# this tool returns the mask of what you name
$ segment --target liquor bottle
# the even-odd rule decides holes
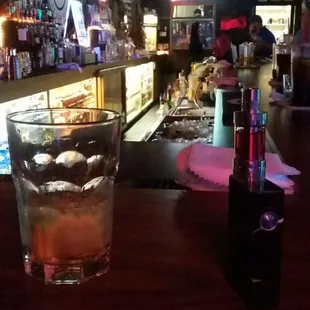
[[[29,50],[28,49],[28,29],[26,24],[21,22],[20,21],[17,25],[17,52],[21,52]]]
[[[41,7],[43,18],[42,18],[44,22],[51,22],[53,15],[48,3],[48,0],[42,0]]]
[[[23,14],[25,19],[29,20],[28,21],[32,19],[32,2],[29,0],[25,0],[24,2],[23,0],[24,10],[24,14]]]
[[[21,9],[19,4],[17,2],[15,9],[15,19],[16,17],[18,21],[19,20],[21,19]]]
[[[167,103],[170,111],[170,108],[171,110],[173,104],[172,103],[172,96],[173,88],[171,83],[168,83],[167,90]]]
[[[160,94],[159,102],[160,100],[160,105],[158,110],[157,113],[159,115],[163,116],[167,115],[169,111],[166,103],[166,95],[165,93],[161,95]]]
[[[235,150],[233,172],[229,180],[229,194],[228,245],[227,266],[226,275],[231,285],[249,307],[257,306],[261,307],[276,306],[279,301],[280,278],[281,270],[282,232],[284,205],[284,190],[265,179],[266,164],[265,155],[265,134],[267,118],[267,113],[259,111],[260,99],[260,90],[256,88],[242,90],[242,110],[234,113],[235,135]]]
[[[57,59],[57,64],[61,64],[64,63],[64,47],[63,42],[62,40],[58,40],[57,45],[56,55]]]
[[[20,65],[18,57],[16,53],[16,49],[11,48],[13,49],[10,50],[10,54],[8,58],[8,78],[10,81],[17,80],[21,79],[21,74]]]
[[[180,95],[182,98],[186,97],[188,89],[188,82],[187,82],[184,70],[182,70],[179,74],[179,84],[178,82],[179,86]]]
[[[54,48],[49,38],[46,38],[45,40],[44,47],[44,51],[45,55],[44,56],[45,62],[45,66],[48,67],[54,67],[55,62],[54,59]]]
[[[9,18],[13,18],[15,17],[15,13],[16,7],[15,2],[12,0],[9,2],[8,18],[9,16]]]

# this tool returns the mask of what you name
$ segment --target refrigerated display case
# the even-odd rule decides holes
[[[132,121],[144,110],[154,101],[154,62],[147,62],[149,63],[138,65],[139,66],[130,67],[125,70],[126,92],[126,119],[127,123]]]
[[[154,100],[154,63],[151,62],[146,64],[141,65],[141,81],[142,85],[141,86],[141,98],[142,110],[146,107],[150,105]]]
[[[98,74],[97,87],[97,93],[98,107],[106,109],[115,111],[121,114],[122,118],[122,124],[126,124],[126,101],[124,88],[125,82],[125,70],[126,66],[118,66],[111,69],[106,69],[100,70]]]
[[[126,114],[127,122],[131,122],[141,111],[142,108],[141,103],[141,66],[137,66],[135,67],[130,67],[125,70],[126,90]]]
[[[200,40],[202,43],[205,50],[211,50],[213,44],[215,36],[215,5],[213,2],[205,0],[187,1],[175,1],[171,0],[171,23],[170,48],[173,50],[187,50],[189,47],[192,24],[199,21],[199,28]],[[198,8],[201,12],[201,17],[195,17],[194,13]]]
[[[257,5],[255,9],[256,14],[261,16],[263,21],[263,25],[271,31],[274,35],[277,41],[283,41],[284,35],[289,34],[292,21],[291,18],[292,9],[292,5],[289,4],[283,5],[275,3],[276,2],[268,1],[269,5]]]
[[[49,91],[49,104],[51,108],[59,107],[58,108],[78,107],[97,108],[96,91],[96,78],[89,78],[91,79],[86,79],[79,82],[74,83],[53,89]]]
[[[11,173],[10,158],[8,144],[8,138],[6,124],[6,116],[7,114],[19,111],[23,111],[31,109],[46,108],[48,107],[48,99],[47,92],[42,92],[40,93],[34,94],[30,96],[24,97],[10,101],[5,102],[0,105],[0,175],[7,175]]]
[[[152,56],[151,58],[145,57],[127,60],[118,60],[113,62],[96,65],[85,66],[82,71],[67,71],[33,77],[16,81],[0,83],[0,175],[10,174],[11,170],[9,157],[6,124],[6,117],[7,113],[31,109],[44,108],[68,108],[73,107],[96,108],[101,108],[113,110],[119,112],[122,116],[123,123],[122,131],[128,130],[140,116],[139,114],[147,111],[154,100],[154,78],[155,62],[158,56]],[[57,116],[60,120],[67,121],[68,111],[60,111]],[[80,117],[80,114],[73,115],[71,112],[72,117],[71,122],[81,121],[75,117]],[[25,137],[30,133],[24,132]]]

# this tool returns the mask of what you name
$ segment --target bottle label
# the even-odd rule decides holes
[[[58,50],[58,57],[59,59],[63,59],[63,48],[59,47]]]
[[[35,37],[35,44],[40,44],[40,38],[39,37]]]
[[[27,41],[27,32],[25,28],[20,28],[22,29],[18,29],[18,40],[21,41]]]

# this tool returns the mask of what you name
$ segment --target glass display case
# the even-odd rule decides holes
[[[8,139],[6,125],[6,114],[10,113],[32,109],[47,108],[48,106],[47,92],[40,93],[10,101],[5,102],[0,104],[0,175],[11,174],[10,158],[8,146]]]
[[[171,49],[187,50],[189,47],[191,32],[192,25],[197,22],[199,23],[199,33],[200,41],[205,49],[211,49],[214,41],[215,35],[215,5],[212,3],[200,5],[198,1],[197,4],[193,4],[189,5],[185,2],[172,2],[171,7],[172,16],[171,19],[171,32],[170,39]],[[199,16],[195,16],[194,12],[199,10],[201,15]],[[206,0],[204,3],[208,3]]]
[[[80,107],[97,108],[96,91],[96,78],[91,78],[85,80],[53,89],[49,91],[49,104],[51,108],[60,107],[58,108],[76,107]]]
[[[121,114],[122,118],[122,124],[126,124],[126,111],[124,86],[125,74],[125,70],[126,66],[121,66],[111,69],[107,69],[101,70],[98,74],[97,95],[98,103],[98,107],[106,109],[115,111]]]
[[[47,75],[41,78],[37,77],[29,83],[30,79],[18,81],[20,86],[16,86],[12,83],[8,83],[7,90],[3,82],[2,86],[3,90],[2,103],[0,102],[0,175],[9,175],[11,172],[7,133],[6,126],[6,116],[8,113],[32,109],[45,108],[68,108],[72,107],[95,108],[102,108],[115,111],[121,114],[124,127],[129,123],[133,124],[136,118],[154,102],[154,77],[155,63],[146,58],[141,58],[128,61],[122,61],[117,65],[111,67],[107,66],[98,70],[97,66],[85,72],[68,74],[64,75],[59,74],[59,80],[52,75]],[[64,121],[68,116],[67,110],[61,110],[56,117],[59,122]],[[73,118],[71,122],[78,121],[79,114],[75,114],[69,113]],[[36,83],[33,95],[29,95],[32,83]],[[23,132],[23,136],[26,137],[30,132]],[[35,133],[39,136],[43,133],[38,132]],[[19,96],[24,96],[17,99],[13,99]],[[15,87],[20,87],[19,92]]]
[[[154,62],[149,62],[149,63],[138,65],[139,66],[130,67],[125,70],[126,90],[126,111],[127,123],[131,122],[135,118],[154,101]]]
[[[154,101],[154,63],[153,64],[152,62],[141,65],[141,84],[142,82],[141,89],[141,100],[142,110]]]

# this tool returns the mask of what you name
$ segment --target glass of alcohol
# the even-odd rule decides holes
[[[310,106],[310,44],[305,44],[303,45],[294,45],[291,50],[291,68],[293,96],[292,100],[292,104],[296,106]]]
[[[291,50],[290,45],[289,45],[285,43],[279,43],[277,44],[273,44],[273,67],[274,73],[273,71],[274,78],[281,82],[283,81],[283,75],[290,74],[291,72]]]
[[[12,177],[15,185],[22,243],[25,272],[48,284],[68,284],[81,283],[91,278],[107,273],[109,266],[112,228],[113,192],[113,185],[119,162],[120,132],[120,115],[112,111],[96,109],[79,108],[59,109],[41,109],[12,113],[7,116],[7,127],[12,169]]]

